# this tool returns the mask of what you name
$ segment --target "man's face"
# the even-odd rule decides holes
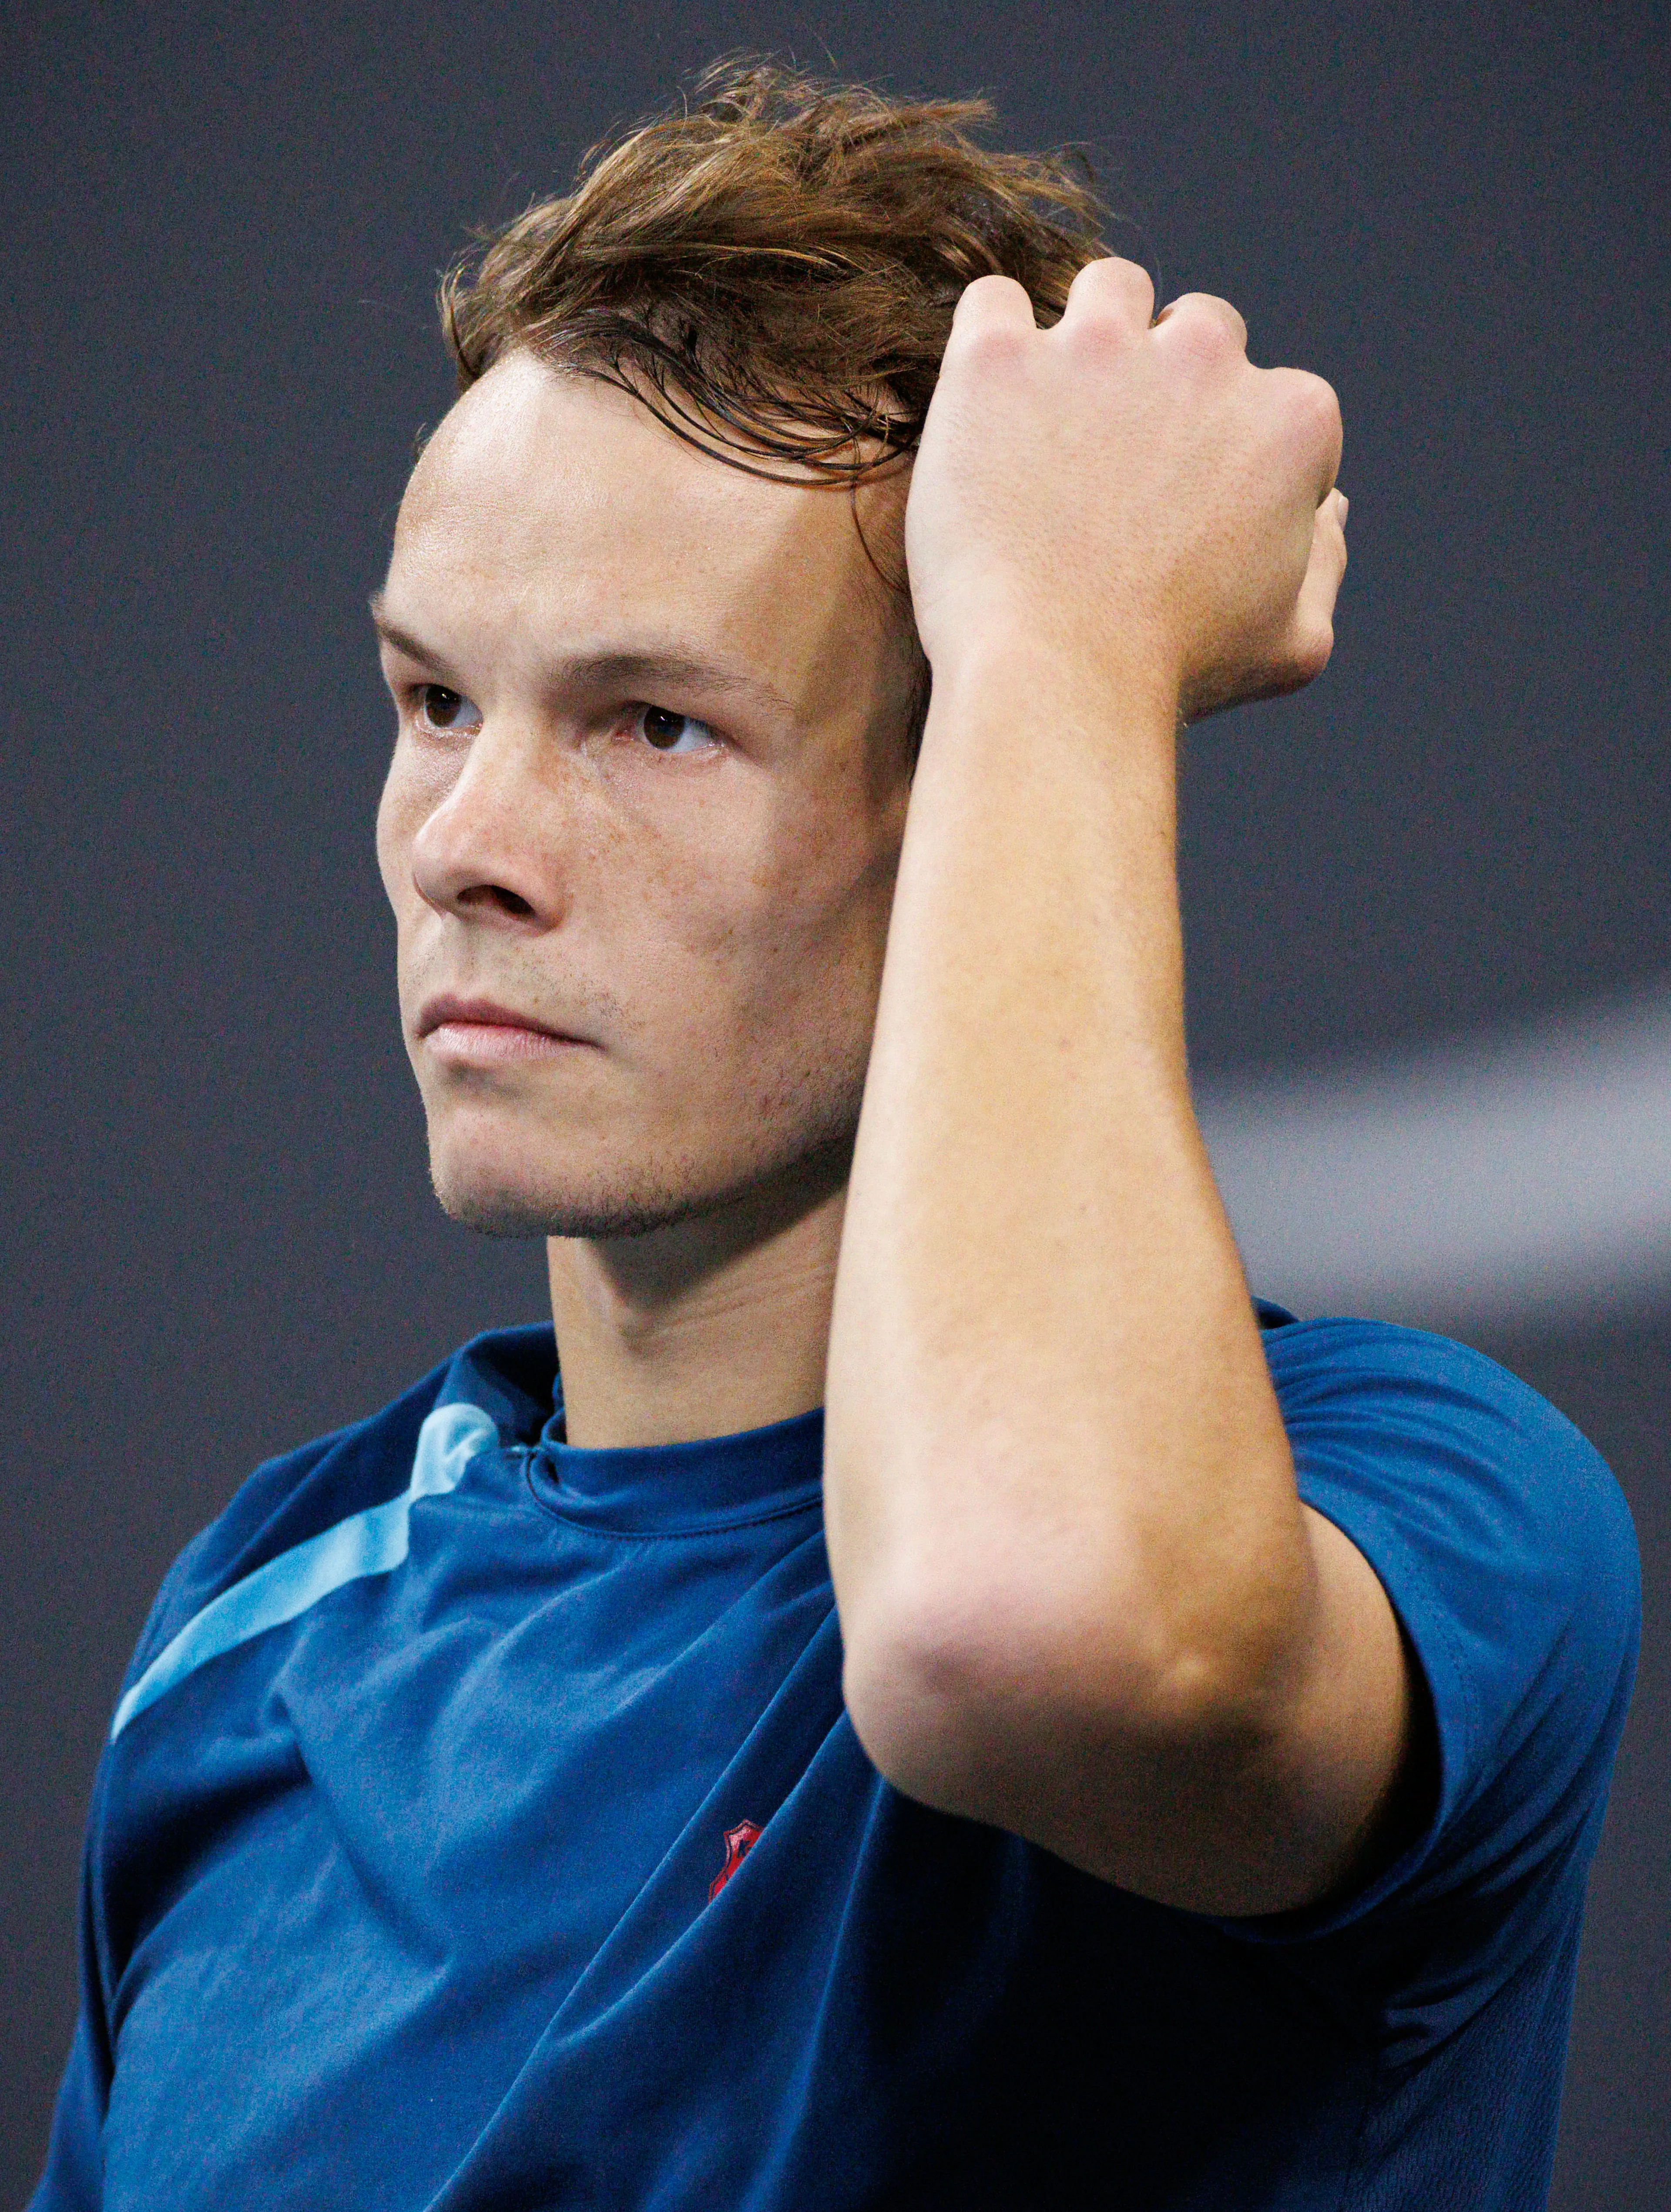
[[[837,1158],[857,1120],[908,793],[912,657],[904,617],[869,564],[845,490],[763,483],[684,446],[626,394],[513,353],[460,400],[427,447],[401,507],[378,624],[399,726],[378,821],[379,865],[397,919],[402,1023],[426,1108],[435,1188],[451,1214],[491,1231],[592,1237],[653,1227]],[[866,531],[886,533],[897,491],[874,494]]]

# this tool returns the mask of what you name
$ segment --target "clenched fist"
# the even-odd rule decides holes
[[[1310,374],[1250,365],[1243,318],[1222,300],[1187,295],[1154,317],[1152,284],[1137,264],[1112,258],[1086,266],[1074,280],[1060,323],[1040,331],[1022,286],[1003,276],[981,277],[962,295],[915,464],[906,515],[907,557],[919,633],[937,677],[994,635],[1044,641],[1114,681],[1160,682],[1187,720],[1242,700],[1291,691],[1318,675],[1330,656],[1334,605],[1345,564],[1345,498],[1334,489],[1342,434],[1334,392]]]

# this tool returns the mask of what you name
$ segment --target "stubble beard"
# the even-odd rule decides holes
[[[738,1110],[738,1121],[751,1121],[754,1142],[719,1159],[701,1159],[690,1153],[627,1164],[580,1188],[565,1186],[560,1163],[544,1190],[443,1171],[434,1144],[430,1152],[430,1179],[437,1200],[450,1218],[477,1233],[496,1238],[632,1239],[752,1202],[775,1212],[802,1197],[812,1204],[844,1183],[850,1170],[863,1076],[841,1078],[829,1069],[823,1080],[798,1085],[792,1107],[763,1111],[758,1100]]]

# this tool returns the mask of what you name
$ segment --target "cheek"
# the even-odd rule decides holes
[[[410,880],[410,832],[404,819],[404,795],[398,750],[384,783],[375,817],[375,851],[383,885],[392,905],[399,909],[401,883]]]
[[[398,916],[413,901],[412,850],[417,833],[445,791],[431,789],[403,743],[397,742],[380,795],[375,821],[375,851],[385,892]]]
[[[899,846],[896,836],[858,835],[851,815],[778,829],[749,866],[728,877],[707,876],[685,912],[680,934],[708,978],[710,1020],[724,1001],[742,1049],[791,1031],[803,1039],[808,1024],[846,1024],[873,1014]]]

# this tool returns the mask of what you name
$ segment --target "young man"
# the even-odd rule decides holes
[[[1157,315],[1141,270],[1097,255],[1089,202],[1061,169],[980,153],[958,106],[911,108],[754,70],[596,160],[575,195],[525,215],[446,295],[464,392],[413,473],[375,614],[398,723],[378,846],[398,927],[401,1006],[444,1206],[486,1231],[548,1237],[554,1326],[480,1338],[380,1415],[259,1470],[167,1580],[116,1711],[88,1831],[82,2014],[37,2207],[766,2207],[1526,2208],[1546,2191],[1580,1909],[1635,1652],[1635,1556],[1622,1501],[1583,1441],[1520,1384],[1456,1346],[1363,1322],[1299,1322],[1250,1301],[1189,1107],[1173,837],[1178,721],[1316,674],[1345,560],[1334,395],[1309,375],[1252,369],[1233,309],[1193,296]]]

